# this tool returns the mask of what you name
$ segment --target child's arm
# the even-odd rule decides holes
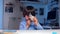
[[[34,17],[33,21],[34,19],[34,24],[38,30],[43,30],[43,28],[39,23],[36,17]]]
[[[30,25],[30,20],[29,16],[26,15],[25,17],[26,21],[26,28],[28,29]]]
[[[30,23],[30,20],[27,20],[26,23],[26,28],[28,29],[30,25],[31,21]]]
[[[37,26],[38,24],[38,20],[35,16],[33,19],[34,24]]]

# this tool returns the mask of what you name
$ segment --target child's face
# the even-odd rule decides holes
[[[25,19],[28,20],[29,18],[29,16],[25,15]]]

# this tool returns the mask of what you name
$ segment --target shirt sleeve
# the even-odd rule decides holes
[[[43,28],[38,22],[38,25],[34,27],[37,28],[37,30],[43,30]]]
[[[26,30],[26,26],[24,25],[27,25],[23,22],[20,22],[19,30]]]

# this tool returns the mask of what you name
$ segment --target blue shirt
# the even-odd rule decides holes
[[[38,25],[36,27],[33,22],[32,22],[28,30],[39,30],[37,29],[42,30],[43,28],[38,22]],[[26,22],[25,18],[22,18],[22,22],[21,20],[19,28],[21,30],[26,30]]]

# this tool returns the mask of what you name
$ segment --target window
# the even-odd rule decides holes
[[[56,19],[56,12],[58,8],[56,7],[54,8],[49,12],[48,13],[47,19],[49,20],[52,19]]]
[[[9,13],[13,13],[13,7],[11,7],[7,10],[9,10]]]
[[[5,7],[5,12],[12,13],[13,13],[13,7]]]
[[[40,15],[44,15],[44,8],[40,8],[39,13]]]

